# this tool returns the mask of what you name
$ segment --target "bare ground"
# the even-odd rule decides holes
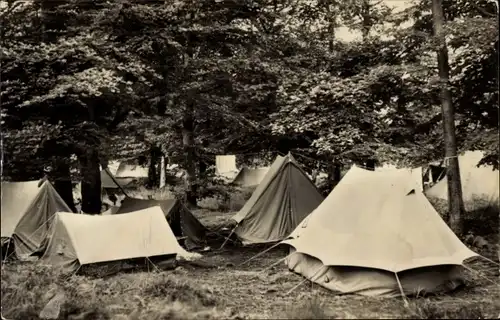
[[[237,248],[229,246],[224,249],[203,253],[204,257],[198,262],[181,264],[177,269],[171,271],[123,273],[103,279],[80,276],[63,277],[47,269],[29,264],[8,264],[2,271],[2,315],[8,319],[38,319],[39,313],[56,292],[65,292],[66,298],[60,313],[59,319],[185,319],[189,318],[206,319],[234,318],[269,319],[369,318],[496,318],[500,313],[500,295],[498,266],[479,260],[468,265],[476,272],[468,271],[468,284],[466,288],[448,295],[430,298],[411,299],[409,306],[405,306],[402,299],[380,299],[349,295],[341,296],[306,281],[300,276],[290,272],[282,262],[268,268],[286,256],[285,248],[276,248],[245,264],[241,264],[261,252],[265,248]],[[203,223],[209,226],[219,225],[231,215],[202,211],[194,212]],[[495,248],[491,247],[481,253],[498,262]]]

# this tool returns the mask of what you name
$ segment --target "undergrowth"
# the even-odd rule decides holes
[[[468,304],[466,305],[462,304],[446,305],[438,304],[427,299],[423,300],[419,299],[411,303],[407,309],[408,311],[407,316],[411,319],[485,319],[487,318],[479,304]]]
[[[326,311],[326,306],[322,301],[315,297],[316,298],[306,300],[295,305],[286,310],[284,319],[330,319],[336,317],[329,316]]]
[[[86,319],[90,320],[111,319],[203,319],[238,318],[232,311],[222,312],[216,309],[217,301],[217,296],[207,288],[198,286],[186,278],[164,273],[149,273],[125,274],[105,279],[91,279],[81,276],[66,276],[54,269],[38,265],[9,265],[2,271],[1,294],[2,316],[8,319],[39,319],[39,315],[49,301],[57,295],[63,295],[60,306],[59,319]]]

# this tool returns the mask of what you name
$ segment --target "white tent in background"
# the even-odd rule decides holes
[[[483,166],[477,167],[477,165],[483,157],[483,153],[480,151],[468,151],[458,157],[459,163],[462,186],[463,198],[465,202],[469,202],[475,199],[482,199],[491,202],[498,202],[499,198],[499,190],[500,186],[499,181],[500,180],[499,171],[495,171],[491,166]],[[437,183],[426,192],[427,196],[446,200],[448,198],[447,185],[447,178],[445,177]]]
[[[108,162],[108,169],[109,171],[112,175],[116,175],[116,173],[120,165],[120,162],[115,160],[113,160]],[[103,170],[102,166],[100,166],[100,170]]]
[[[120,163],[120,164],[116,172],[115,177],[120,178],[147,178],[148,176],[148,168],[143,166],[136,165],[130,164]]]
[[[234,155],[217,155],[216,158],[216,175],[229,179],[234,179],[237,174],[238,174],[238,170],[236,166],[236,156]]]
[[[236,156],[234,155],[217,155],[216,158],[216,172],[220,174],[222,174],[228,172],[238,171],[237,167],[236,166]]]
[[[384,296],[388,297],[401,295],[402,291],[405,295],[453,290],[462,282],[461,268],[463,261],[477,255],[463,244],[442,219],[423,194],[414,188],[414,183],[408,180],[407,173],[388,175],[384,172],[370,171],[353,166],[325,200],[308,216],[302,222],[283,243],[292,246],[292,252],[286,262],[290,269],[330,290],[372,296]]]
[[[401,172],[405,172],[415,184],[415,188],[416,188],[421,191],[423,191],[424,190],[423,185],[423,172],[422,167],[414,168],[397,168],[396,166],[389,164],[384,164],[383,166],[377,167],[376,166],[375,171],[382,172],[387,172],[396,170],[397,171],[401,173]]]

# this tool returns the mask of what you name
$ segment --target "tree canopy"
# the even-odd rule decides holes
[[[418,166],[443,157],[443,144],[434,52],[435,44],[428,1],[416,0],[410,8],[397,12],[383,3],[368,0],[295,2],[258,0],[146,1],[61,1],[35,0],[31,2],[11,1],[2,6],[1,100],[5,175],[18,181],[39,177],[44,165],[63,162],[83,173],[87,158],[124,160],[148,155],[153,147],[181,161],[181,165],[196,174],[193,164],[200,161],[213,162],[214,155],[299,150],[318,159],[361,162],[372,159]],[[480,149],[487,152],[483,161],[498,167],[498,46],[497,9],[492,1],[445,1],[447,43],[451,51],[451,89],[457,116],[457,133],[460,150]],[[361,32],[362,38],[348,42],[338,39],[336,31],[342,27]]]

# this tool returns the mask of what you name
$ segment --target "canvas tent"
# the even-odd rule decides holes
[[[423,174],[422,167],[414,168],[397,168],[396,166],[388,164],[383,164],[385,165],[375,168],[375,171],[390,172],[395,170],[399,172],[403,172],[406,171],[406,173],[414,184],[416,189],[422,191],[424,190],[423,185]]]
[[[227,179],[234,179],[238,173],[238,170],[236,166],[236,156],[234,155],[217,155],[216,158],[216,175],[223,177]]]
[[[490,202],[498,202],[499,198],[500,179],[499,172],[488,166],[483,166],[477,167],[477,165],[483,157],[483,153],[480,151],[469,151],[458,157],[461,177],[463,198],[465,202],[470,202],[477,198],[489,201]],[[433,186],[426,192],[427,196],[446,200],[448,198],[447,189],[447,179],[446,176]]]
[[[118,189],[119,187],[113,180],[109,173],[105,170],[101,170],[101,185],[103,189]],[[135,179],[136,178],[128,177],[118,177],[114,176],[116,182],[123,188],[125,188],[131,184]]]
[[[270,168],[268,167],[255,168],[251,168],[243,167],[238,173],[232,182],[232,184],[242,187],[254,187],[260,184],[263,180]]]
[[[27,182],[2,182],[1,187],[1,231],[2,245],[6,243],[11,239],[15,251],[18,258],[28,256],[38,251],[47,235],[54,214],[59,211],[63,211],[72,212],[67,205],[50,183],[46,181],[39,187],[39,181],[29,181]]]
[[[118,178],[147,178],[148,176],[148,168],[143,166],[136,165],[123,163],[120,163],[115,175]]]
[[[207,230],[191,212],[178,200],[174,199],[158,200],[126,198],[122,201],[120,208],[114,214],[119,214],[128,213],[149,208],[156,206],[160,206],[172,230],[177,237],[186,237],[185,246],[190,249],[203,245],[204,243]]]
[[[369,171],[353,166],[336,187],[317,209],[310,214],[283,243],[292,246],[292,252],[286,262],[291,270],[331,290],[362,295],[391,297],[401,295],[399,281],[406,296],[424,291],[428,293],[445,290],[452,290],[462,283],[460,271],[464,260],[478,255],[467,248],[449,228],[432,206],[421,191],[415,190],[412,183],[404,172],[400,175],[395,174],[388,180],[386,173]]]
[[[273,242],[282,240],[311,212],[323,201],[323,197],[290,153],[286,157],[278,156],[272,165],[267,174],[244,206],[233,218],[237,223],[234,232],[244,244]]]
[[[47,249],[40,261],[71,271],[77,270],[82,265],[131,259],[178,255],[185,256],[190,255],[178,243],[173,233],[165,219],[161,208],[158,206],[122,215],[76,215],[63,212],[58,212],[51,230],[51,234]]]

